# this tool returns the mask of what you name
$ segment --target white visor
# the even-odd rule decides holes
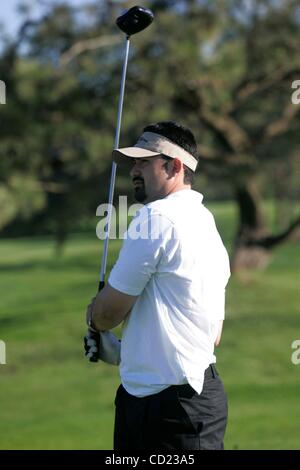
[[[193,171],[195,171],[198,163],[197,159],[178,145],[161,135],[151,132],[144,132],[135,145],[136,146],[126,148],[114,149],[112,153],[113,159],[116,162],[120,161],[120,157],[139,158],[144,158],[156,156],[162,154],[174,158],[178,158],[185,165]]]

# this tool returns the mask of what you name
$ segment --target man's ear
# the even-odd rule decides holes
[[[174,160],[173,158],[173,168],[175,173],[179,173],[181,170],[183,166],[183,164],[180,159],[175,158]]]
[[[175,158],[171,160],[168,160],[163,166],[165,167],[167,174],[168,172],[169,177],[172,177],[179,173],[183,167],[183,164],[179,159]]]

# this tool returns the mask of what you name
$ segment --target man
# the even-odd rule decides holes
[[[169,121],[147,126],[135,146],[113,151],[113,158],[117,161],[126,159],[132,163],[131,174],[136,200],[145,204],[138,214],[140,237],[131,228],[136,226],[134,218],[129,228],[117,261],[110,274],[107,284],[88,307],[87,316],[88,325],[99,331],[112,329],[124,320],[121,348],[120,372],[122,385],[118,389],[115,401],[116,408],[114,442],[114,450],[145,449],[186,450],[209,449],[222,449],[227,417],[227,401],[223,386],[215,367],[214,345],[218,345],[221,335],[224,312],[225,287],[230,275],[228,256],[217,230],[212,215],[202,203],[203,195],[191,189],[194,173],[198,162],[196,144],[193,134],[188,129]]]

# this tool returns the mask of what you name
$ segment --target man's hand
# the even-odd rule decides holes
[[[96,297],[93,297],[90,303],[87,308],[86,315],[86,322],[89,328],[84,338],[85,355],[89,358],[90,362],[98,362],[99,357],[100,341],[100,332],[96,330],[95,325],[94,327],[92,316]]]
[[[218,334],[214,344],[216,345],[214,346],[218,346],[221,340],[223,325],[223,320],[221,320],[219,326]]]
[[[100,333],[99,332],[91,331],[89,328],[84,338],[84,344],[85,354],[87,358],[89,358],[90,362],[98,362],[99,356],[100,337]]]
[[[86,315],[86,321],[87,325],[91,331],[98,332],[93,323],[92,314],[93,316],[93,311],[95,304],[96,296],[92,298],[90,303],[87,308]]]
[[[120,356],[121,342],[112,332],[108,331],[100,332],[96,332],[88,330],[84,340],[85,355],[89,358],[90,362],[98,362],[98,358],[99,359],[109,364],[116,365],[120,365]]]
[[[98,293],[96,297],[93,297],[87,308],[86,315],[86,321],[89,329],[84,339],[85,354],[89,358],[91,362],[96,362],[100,359],[107,363],[116,365],[120,363],[120,341],[109,330],[113,328],[122,322],[130,311],[137,297],[125,294],[113,288],[107,283]]]

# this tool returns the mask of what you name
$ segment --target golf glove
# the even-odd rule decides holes
[[[85,354],[91,362],[97,362],[99,359],[109,364],[116,365],[120,365],[120,356],[121,342],[113,333],[109,331],[97,332],[88,329],[87,333],[84,338],[84,342]]]

